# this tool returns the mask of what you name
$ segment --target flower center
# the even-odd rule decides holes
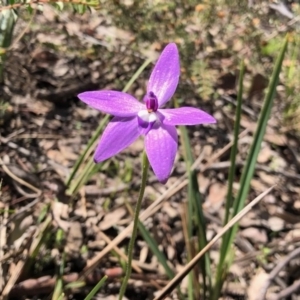
[[[147,95],[146,95],[145,99],[146,107],[149,113],[156,112],[158,108],[158,102],[157,98],[153,92],[151,92]]]
[[[158,109],[158,103],[157,98],[153,92],[149,92],[144,98],[145,106],[146,104],[146,109],[140,110],[137,115],[138,115],[138,123],[140,131],[144,134],[147,134],[153,127],[156,123],[160,121],[159,116],[157,111]]]

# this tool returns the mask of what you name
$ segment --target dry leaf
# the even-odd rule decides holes
[[[268,174],[262,171],[263,172],[258,172],[258,175],[263,182],[271,186],[272,185],[276,184],[277,180],[278,182],[278,178],[277,176]]]
[[[263,164],[268,162],[274,154],[274,153],[270,148],[269,146],[265,145],[261,150],[259,153],[257,161],[258,163]]]
[[[72,224],[68,221],[64,221],[68,219],[68,205],[61,202],[53,202],[52,207],[52,212],[53,218],[56,222],[59,227],[65,232],[68,232],[69,229],[71,225]],[[60,219],[62,218],[66,219],[64,220]]]
[[[255,300],[264,299],[264,295],[266,294],[266,290],[269,284],[269,276],[264,270],[260,269],[257,274],[253,277],[247,290],[248,300]]]
[[[217,211],[222,205],[225,199],[227,192],[227,186],[218,182],[217,182],[215,183],[214,183],[210,186],[208,195],[203,207],[211,213],[213,213]]]
[[[9,244],[7,245],[14,245],[14,249],[19,249],[25,239],[28,235],[26,232],[31,225],[33,225],[33,218],[31,210],[26,212],[22,213],[19,215],[11,222],[12,230],[9,235],[7,243]]]
[[[66,253],[72,253],[72,255],[78,256],[80,252],[80,249],[82,245],[83,241],[83,236],[81,226],[82,225],[78,222],[70,222],[70,226],[66,237],[66,244],[65,249]]]
[[[267,188],[267,186],[260,181],[262,180],[256,179],[252,179],[250,185],[251,183],[251,187],[254,189],[256,190],[254,191],[261,192],[262,192],[266,190]]]
[[[251,227],[246,229],[241,232],[242,236],[249,239],[250,240],[255,244],[265,244],[268,240],[267,235],[265,231],[266,230],[260,230],[257,228]]]
[[[279,132],[274,133],[276,132],[271,133],[267,131],[264,137],[264,140],[270,142],[272,144],[279,146],[285,146],[287,143],[287,139],[286,135],[278,133]]]
[[[100,221],[99,229],[104,231],[110,228],[115,225],[125,216],[127,212],[125,208],[124,207],[120,207],[120,208],[106,214],[101,222]]]
[[[300,241],[300,228],[295,228],[297,229],[293,229],[288,232],[285,237],[285,241],[286,243],[289,242],[287,243],[293,242]]]

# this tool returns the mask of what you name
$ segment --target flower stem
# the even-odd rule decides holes
[[[142,200],[143,198],[146,185],[149,163],[146,153],[144,151],[143,155],[142,166],[142,179],[138,199],[135,210],[134,215],[133,226],[132,233],[128,248],[128,261],[127,263],[125,276],[122,283],[119,296],[119,300],[122,300],[123,296],[124,296],[131,273],[132,267],[132,263],[134,246],[137,233],[139,217],[139,214],[141,207]]]

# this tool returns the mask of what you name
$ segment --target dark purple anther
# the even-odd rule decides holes
[[[150,92],[149,95],[146,96],[146,107],[149,113],[150,112],[156,112],[158,108],[158,102],[156,97],[153,92]]]

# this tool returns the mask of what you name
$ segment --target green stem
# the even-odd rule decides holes
[[[70,175],[66,181],[66,186],[71,190],[70,194],[72,194],[75,188],[71,187],[71,183],[75,176],[79,168],[92,149],[91,148],[94,144],[97,139],[98,139],[101,132],[104,126],[107,122],[109,119],[109,115],[106,115],[100,123],[98,127],[89,141],[83,152],[78,159],[75,164]]]
[[[137,233],[139,217],[139,213],[140,211],[146,185],[149,163],[146,153],[144,151],[143,155],[142,168],[142,180],[137,203],[134,215],[133,226],[131,238],[129,243],[128,252],[128,259],[125,276],[122,283],[121,290],[120,288],[119,300],[122,300],[123,296],[124,296],[131,273],[132,268],[133,250]]]
[[[231,166],[229,171],[228,180],[228,188],[226,201],[225,206],[225,216],[223,224],[224,226],[228,223],[230,214],[230,210],[233,204],[233,184],[236,171],[236,158],[238,150],[238,139],[240,127],[240,123],[242,112],[243,85],[243,81],[244,77],[245,69],[244,61],[242,61],[240,67],[240,71],[238,89],[237,105],[236,110],[234,129],[234,138],[230,156]]]

